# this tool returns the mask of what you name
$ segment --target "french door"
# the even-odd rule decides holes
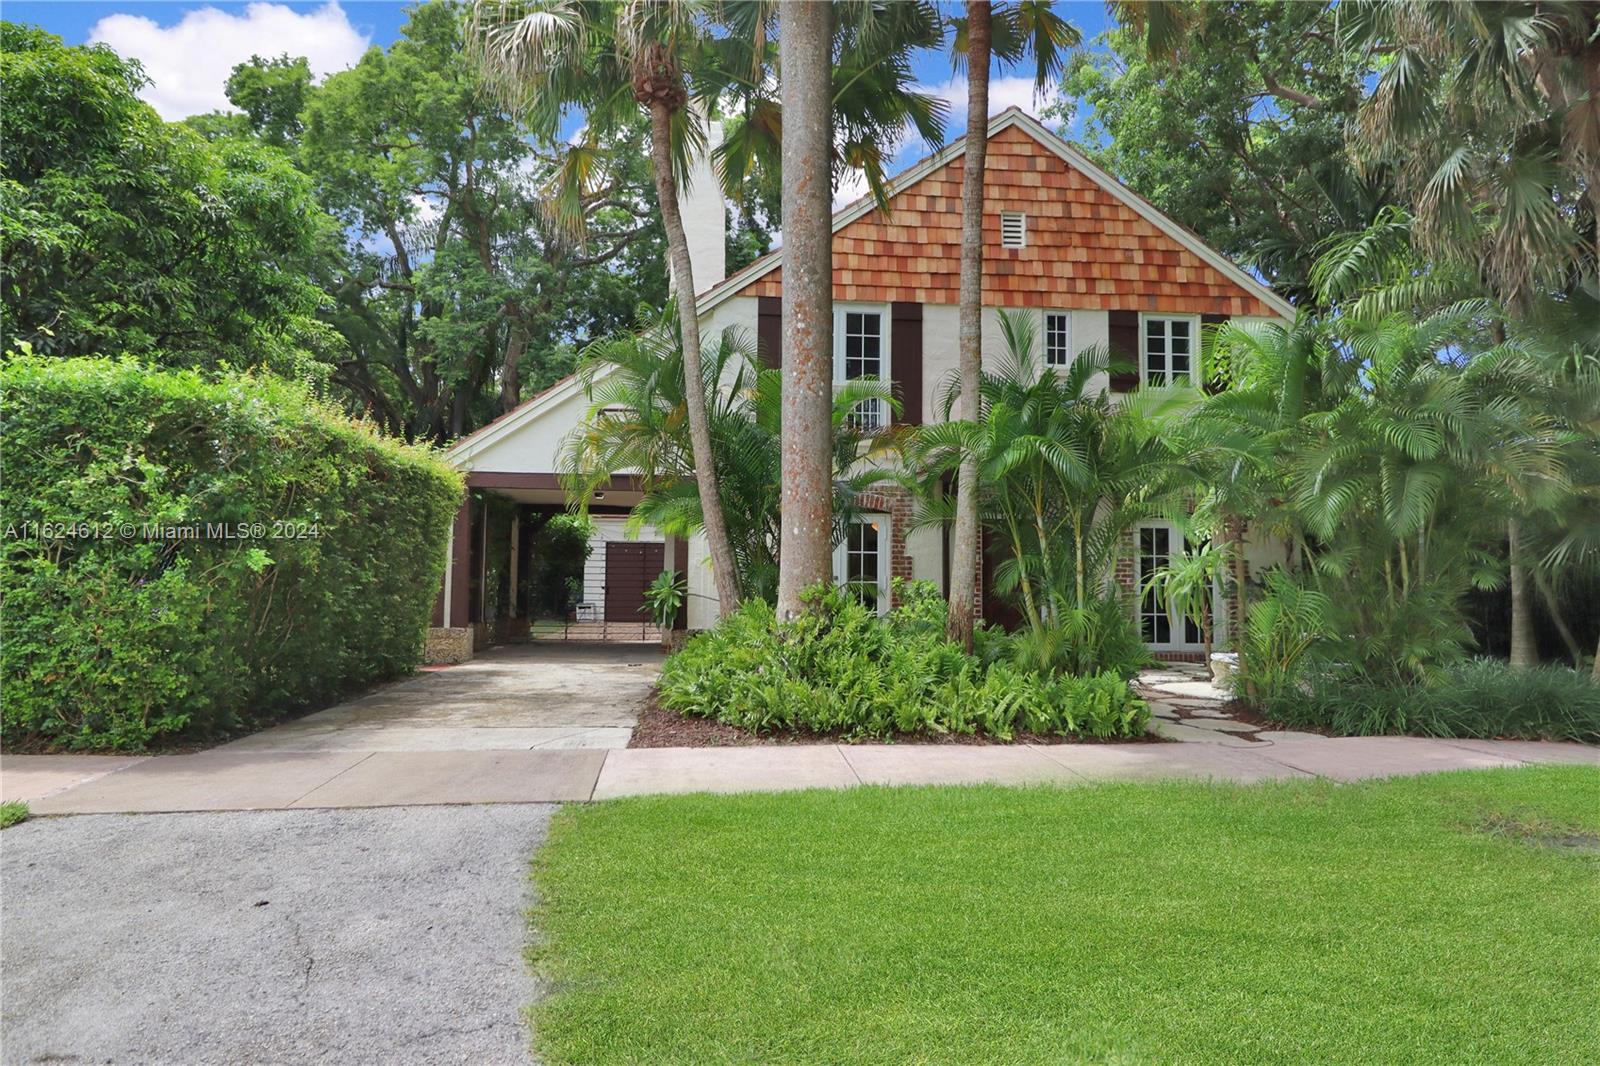
[[[1135,553],[1135,587],[1138,597],[1138,620],[1143,640],[1151,649],[1159,651],[1180,651],[1203,650],[1204,644],[1200,627],[1152,589],[1147,589],[1146,583],[1151,575],[1166,566],[1173,556],[1186,550],[1182,535],[1169,523],[1152,522],[1139,525],[1136,530]],[[1213,619],[1217,615],[1213,596]]]

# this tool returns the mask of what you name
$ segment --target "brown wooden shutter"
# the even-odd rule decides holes
[[[1139,315],[1136,311],[1113,310],[1108,313],[1108,338],[1113,360],[1124,362],[1130,365],[1133,369],[1111,373],[1110,378],[1110,390],[1114,392],[1130,392],[1139,385],[1138,369],[1140,352]]]
[[[780,297],[758,297],[757,344],[760,362],[763,366],[778,369],[782,367],[782,302]]]
[[[923,421],[923,310],[921,303],[909,302],[894,302],[891,308],[890,366],[894,391],[902,406],[898,421],[902,425],[920,425]]]
[[[1200,316],[1201,321],[1202,339],[1207,329],[1216,327],[1228,321],[1230,316],[1224,314],[1206,313]],[[1215,394],[1223,390],[1222,382],[1215,378],[1208,378],[1201,383],[1202,389],[1209,394]],[[1202,342],[1202,354],[1205,346]]]

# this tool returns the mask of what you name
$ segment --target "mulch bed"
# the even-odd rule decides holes
[[[789,731],[761,734],[706,718],[686,716],[660,706],[656,690],[652,689],[646,703],[640,711],[628,748],[770,746],[855,743],[884,743],[930,745],[962,745],[973,746],[1034,744],[1047,745],[1120,743],[1169,743],[1166,739],[1150,734],[1135,738],[1112,739],[1067,737],[1019,732],[1009,742],[979,735],[920,733],[895,733],[888,737],[857,741],[846,740],[841,733],[819,733],[807,731]]]

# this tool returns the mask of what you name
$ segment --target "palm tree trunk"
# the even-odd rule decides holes
[[[981,368],[984,177],[986,162],[992,12],[989,0],[972,0],[967,5],[967,64],[969,81],[962,192],[962,239],[959,288],[959,369],[961,385],[958,412],[960,419],[974,424],[978,421]],[[947,636],[971,651],[975,603],[978,542],[978,471],[975,457],[964,456],[959,468],[951,563]]]
[[[1564,618],[1559,599],[1546,576],[1539,569],[1533,569],[1532,574],[1534,582],[1551,620],[1572,658],[1575,670],[1581,668],[1582,650],[1574,634]]]
[[[831,65],[832,61],[832,4],[787,1],[781,4],[780,58],[784,123],[782,145],[783,289],[783,325],[781,459],[782,489],[780,500],[781,533],[777,614],[780,619],[795,618],[804,611],[803,591],[832,577],[831,419],[833,376],[831,185],[832,139]]]
[[[652,168],[666,237],[668,256],[678,302],[684,369],[686,407],[697,487],[722,615],[735,611],[739,602],[737,572],[722,510],[713,454],[703,381],[700,338],[689,250],[680,212],[676,183],[673,171],[670,132],[672,112],[665,102],[658,99],[650,103]]]
[[[1537,664],[1538,659],[1533,628],[1531,587],[1527,567],[1517,562],[1521,553],[1519,522],[1513,519],[1508,522],[1509,551],[1510,559],[1511,627],[1510,665],[1515,668],[1526,668]]]

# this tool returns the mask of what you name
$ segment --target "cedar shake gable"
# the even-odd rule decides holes
[[[1223,316],[1293,317],[1293,308],[1265,286],[1160,213],[1028,116],[1013,108],[991,120],[985,186],[983,304],[990,307],[1048,307],[1116,311],[1155,311]],[[860,201],[836,213],[834,233],[834,298],[842,302],[957,304],[959,292],[960,194],[964,154],[960,141],[906,171],[891,184],[890,212],[885,214]],[[730,296],[781,297],[781,250],[747,267],[700,297],[700,314]],[[1001,246],[1000,224],[1003,211],[1026,215],[1025,246],[1010,249]]]

